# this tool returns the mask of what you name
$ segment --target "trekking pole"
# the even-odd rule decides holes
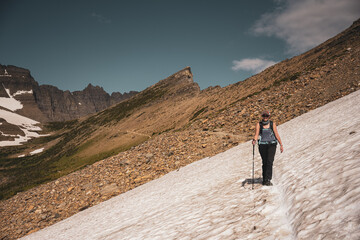
[[[255,146],[253,143],[253,161],[252,176],[252,191],[254,188],[254,158]]]

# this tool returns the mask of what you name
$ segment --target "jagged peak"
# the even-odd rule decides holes
[[[103,88],[97,85],[95,86],[90,83],[88,85],[84,90],[87,89],[101,89]]]
[[[188,66],[179,71],[174,74],[177,74],[182,72],[186,72],[192,74],[191,69],[191,68],[192,67]]]
[[[188,66],[183,69],[177,72],[170,76],[171,77],[177,77],[186,76],[193,81],[193,74],[192,74],[190,66]]]
[[[84,92],[101,92],[107,94],[109,94],[103,89],[104,88],[97,85],[95,86],[90,83],[89,83],[87,87],[83,90],[81,91]]]
[[[360,25],[360,18],[355,21],[353,23],[351,27],[356,27],[354,26]]]
[[[156,84],[152,86],[163,85],[176,85],[182,83],[187,83],[192,84],[194,83],[193,79],[193,75],[190,67],[185,67],[185,68],[179,71],[160,81]]]

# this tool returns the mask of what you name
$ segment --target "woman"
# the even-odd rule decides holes
[[[274,158],[276,150],[277,142],[279,142],[280,146],[280,150],[282,154],[283,150],[283,145],[281,141],[280,137],[278,133],[276,124],[269,120],[270,118],[270,112],[264,111],[261,116],[262,116],[262,121],[257,123],[255,130],[255,135],[252,143],[254,146],[258,140],[259,150],[262,160],[262,168],[263,180],[262,184],[268,186],[272,186],[271,180],[272,178],[272,170]]]

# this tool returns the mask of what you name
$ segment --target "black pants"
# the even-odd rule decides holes
[[[262,167],[263,181],[271,180],[272,178],[272,171],[275,153],[276,151],[276,144],[260,144],[259,146],[259,150],[262,160]]]

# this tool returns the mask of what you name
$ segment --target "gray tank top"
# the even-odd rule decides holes
[[[259,144],[269,144],[276,143],[276,138],[274,134],[274,133],[270,127],[268,128],[264,128],[263,127],[262,132],[260,136],[260,139]]]

